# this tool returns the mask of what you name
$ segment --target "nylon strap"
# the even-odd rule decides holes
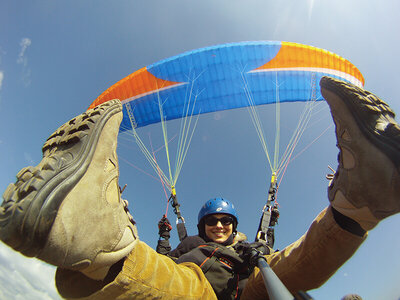
[[[182,241],[188,236],[187,231],[185,226],[185,222],[183,217],[181,214],[180,209],[180,205],[178,202],[175,188],[173,186],[171,190],[171,195],[169,199],[170,202],[171,200],[171,204],[174,209],[174,213],[176,214],[177,218],[176,223],[178,234],[179,240]]]
[[[272,214],[272,210],[276,208],[275,203],[277,187],[277,180],[276,175],[274,172],[271,177],[270,187],[268,193],[268,198],[266,203],[263,209],[262,214],[256,236],[255,241],[258,242],[262,242],[273,248],[274,240],[274,230],[273,226],[276,224],[276,220],[271,220]]]

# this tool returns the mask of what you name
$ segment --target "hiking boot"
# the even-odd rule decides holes
[[[339,165],[334,177],[328,189],[328,196],[333,208],[360,224],[364,230],[369,230],[376,226],[379,221],[400,211],[400,178],[399,174],[400,156],[400,128],[394,119],[395,115],[388,105],[376,96],[362,89],[348,83],[328,77],[323,77],[320,83],[322,95],[329,105],[336,127],[337,145],[340,151],[338,159]]]
[[[119,171],[116,150],[119,127],[122,117],[122,107],[119,100],[112,100],[86,112],[66,123],[51,135],[43,147],[43,159],[37,166],[24,168],[17,175],[17,182],[9,185],[3,195],[4,201],[0,208],[0,239],[11,247],[27,256],[36,257],[53,265],[82,272],[94,279],[102,279],[106,274],[110,266],[124,257],[132,250],[137,240],[136,228],[125,211],[124,203],[121,199],[118,181]]]

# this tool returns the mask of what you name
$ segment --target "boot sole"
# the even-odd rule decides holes
[[[337,95],[347,107],[354,119],[363,135],[392,161],[398,171],[400,163],[400,128],[394,119],[395,114],[391,108],[383,101],[374,95],[366,91],[348,83],[329,77],[323,77],[320,82],[321,88],[329,91]],[[376,122],[378,118],[386,124],[385,128],[376,128]]]
[[[37,256],[45,244],[61,204],[63,200],[84,175],[91,162],[101,133],[105,125],[112,116],[122,112],[122,107],[119,100],[111,100],[80,115],[64,124],[51,135],[45,143],[42,150],[44,159],[35,167],[28,167],[21,170],[17,175],[17,181],[9,185],[3,195],[4,201],[0,208],[0,239],[16,250],[27,256]]]

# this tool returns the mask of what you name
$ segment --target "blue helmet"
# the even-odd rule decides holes
[[[208,215],[221,213],[226,214],[228,214],[234,217],[236,221],[236,226],[238,222],[238,216],[233,204],[228,200],[220,197],[219,197],[208,200],[202,207],[198,215],[198,223],[206,216]]]

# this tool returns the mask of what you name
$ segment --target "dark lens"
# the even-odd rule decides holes
[[[223,225],[229,225],[233,223],[233,221],[232,217],[230,217],[226,216],[228,217],[224,217],[220,219],[219,219]]]
[[[205,220],[205,224],[209,226],[214,226],[218,223],[218,219],[217,218],[213,216],[208,216],[210,217],[206,217]]]
[[[209,226],[213,226],[217,225],[218,221],[220,221],[222,225],[229,225],[233,223],[233,218],[228,216],[223,217],[219,219],[213,216],[210,216],[205,218],[205,224]]]

